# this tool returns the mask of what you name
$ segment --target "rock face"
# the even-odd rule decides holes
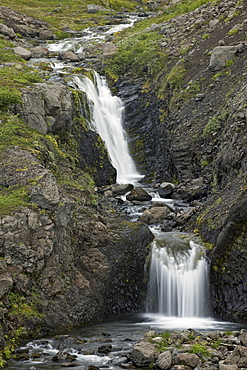
[[[16,107],[16,111],[29,126],[43,134],[50,132],[54,133],[60,130],[67,128],[71,122],[73,105],[71,94],[64,84],[52,82],[54,83],[44,83],[36,84],[35,88],[31,89],[23,89],[22,94],[22,105]]]
[[[17,132],[25,136],[25,140],[20,139],[20,146],[7,144],[0,153],[0,185],[3,192],[11,195],[16,189],[25,194],[19,204],[5,204],[1,207],[0,230],[0,286],[1,310],[0,343],[4,346],[4,335],[7,331],[8,321],[11,316],[11,327],[25,326],[27,333],[31,332],[36,335],[59,331],[110,315],[142,310],[144,305],[142,292],[145,288],[144,275],[144,265],[149,252],[148,247],[154,236],[143,223],[131,223],[117,217],[112,209],[103,204],[99,204],[90,173],[103,185],[114,182],[115,171],[111,165],[101,139],[82,124],[76,109],[76,103],[65,85],[58,83],[42,83],[23,90],[23,104],[11,107],[14,113],[18,112],[24,122]],[[16,299],[19,303],[19,314],[13,314]],[[70,145],[64,148],[65,138],[70,138]],[[18,192],[14,202],[19,200]],[[13,202],[10,196],[8,203]],[[12,135],[8,139],[11,144]]]

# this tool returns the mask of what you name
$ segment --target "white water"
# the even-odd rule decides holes
[[[104,31],[101,30],[102,27],[90,27],[85,29],[81,31],[81,36],[79,37],[70,38],[59,41],[56,43],[46,45],[50,52],[59,52],[64,51],[71,50],[79,54],[83,52],[88,43],[92,44],[92,42],[104,42],[106,37],[130,27],[137,21],[137,17],[129,17],[129,22],[115,25],[103,26]]]
[[[124,108],[120,98],[112,95],[110,90],[107,85],[106,80],[94,71],[94,83],[86,76],[76,76],[73,78],[73,82],[77,88],[86,93],[90,109],[90,117],[91,123],[96,131],[101,137],[104,142],[109,154],[113,166],[117,171],[117,183],[135,183],[143,177],[137,170],[134,162],[129,153],[129,150],[125,132],[122,125],[122,120]]]
[[[209,282],[208,279],[208,264],[204,256],[203,249],[192,241],[189,242],[189,248],[186,250],[177,250],[176,246],[171,247],[160,247],[154,240],[152,250],[152,256],[150,268],[150,278],[148,292],[148,312],[155,312],[168,317],[193,318],[201,318],[206,317],[207,313],[206,309],[207,303]]]

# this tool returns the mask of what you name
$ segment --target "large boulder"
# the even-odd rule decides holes
[[[218,46],[214,48],[210,58],[209,69],[212,71],[218,71],[224,68],[227,62],[235,57],[236,54],[245,50],[245,48],[244,44],[238,44],[240,45],[228,46]]]
[[[140,342],[134,345],[132,353],[131,358],[133,362],[136,366],[141,367],[147,366],[151,363],[154,363],[158,356],[158,352],[154,344],[153,343],[145,342]]]
[[[5,36],[10,37],[8,38],[14,39],[16,36],[16,34],[13,29],[1,23],[0,24],[0,33],[4,35]]]
[[[132,201],[150,201],[152,198],[152,196],[148,194],[146,190],[141,188],[136,188],[131,190],[130,195],[129,193],[126,197],[127,200]]]
[[[166,370],[171,368],[172,362],[172,355],[170,351],[165,351],[158,355],[158,360],[157,358],[156,365],[162,370]]]
[[[15,54],[26,60],[27,60],[31,59],[32,55],[31,51],[30,51],[27,49],[20,46],[18,46],[13,49],[13,50]]]
[[[153,207],[144,211],[142,215],[140,216],[139,221],[143,222],[147,224],[158,224],[162,222],[167,216],[170,212],[170,208],[164,205],[163,207]]]

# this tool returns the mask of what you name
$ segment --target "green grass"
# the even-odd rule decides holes
[[[12,187],[6,188],[0,187],[0,217],[7,215],[5,214],[10,214],[15,211],[20,207],[27,206],[28,204],[28,192],[26,187]]]

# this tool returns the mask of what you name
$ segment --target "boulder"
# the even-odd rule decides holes
[[[218,46],[214,48],[210,59],[209,68],[212,71],[219,71],[223,69],[228,61],[232,59],[238,52],[243,52],[245,48],[244,44],[238,44],[240,45],[228,46]]]
[[[95,13],[99,11],[106,11],[107,9],[99,5],[93,4],[89,4],[87,7],[88,14],[89,13]]]
[[[112,185],[111,186],[111,190],[114,196],[115,195],[123,195],[130,191],[134,188],[133,184],[114,184]]]
[[[170,368],[172,364],[172,356],[170,351],[166,351],[159,354],[158,359],[156,363],[156,364],[160,369],[165,370],[170,369]]]
[[[1,23],[0,24],[0,33],[4,35],[5,36],[10,37],[8,38],[14,39],[16,36],[16,34],[12,28],[8,27],[5,25]]]
[[[247,348],[247,331],[246,329],[242,329],[240,334],[239,338],[241,345],[246,346]]]
[[[152,196],[147,193],[148,192],[141,188],[136,188],[131,190],[130,195],[129,193],[126,197],[127,200],[132,201],[150,201],[152,198]]]
[[[132,352],[131,359],[136,366],[142,367],[151,363],[154,363],[158,356],[158,352],[154,344],[147,342],[140,342],[136,344],[135,344]]]
[[[32,57],[37,58],[44,58],[49,56],[49,50],[47,48],[39,46],[35,47],[34,47],[31,52],[32,52]]]
[[[159,196],[160,194],[160,197],[164,198],[172,194],[175,188],[175,185],[169,182],[163,182],[160,186],[158,190]]]
[[[104,44],[102,50],[103,56],[107,56],[111,55],[115,53],[117,49],[116,45],[110,42],[108,42]]]
[[[63,51],[59,53],[59,59],[63,60],[67,60],[73,62],[79,62],[80,60],[78,56],[71,50],[66,50],[68,51]]]
[[[12,289],[13,285],[13,281],[11,277],[7,274],[1,274],[0,277],[0,298],[1,298],[8,292]]]
[[[162,207],[153,207],[149,209],[145,210],[139,219],[139,221],[143,222],[147,224],[155,224],[159,223],[165,219],[170,211],[170,209],[166,206],[165,205]]]
[[[15,54],[21,57],[26,60],[29,60],[30,59],[32,55],[31,51],[30,51],[25,48],[18,46],[13,49],[13,50]]]
[[[199,358],[196,354],[190,353],[177,353],[177,354],[175,358],[175,363],[179,365],[180,364],[188,366],[193,369],[197,366],[199,362]]]
[[[55,209],[59,207],[58,206],[60,202],[60,194],[56,180],[52,173],[48,173],[43,176],[31,190],[30,197],[30,201],[38,206],[39,208],[51,211],[55,211]]]

